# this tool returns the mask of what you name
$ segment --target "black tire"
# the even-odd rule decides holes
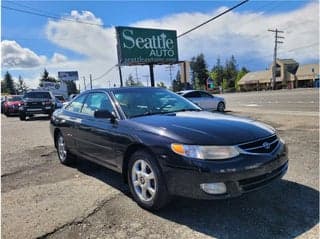
[[[25,121],[26,119],[26,114],[25,113],[21,113],[20,111],[19,117],[21,121]]]
[[[74,159],[69,152],[68,153],[67,147],[65,143],[63,135],[60,132],[56,135],[55,140],[55,144],[58,156],[59,159],[62,164],[66,165],[70,165],[74,163]]]
[[[217,107],[217,111],[222,112],[226,111],[225,110],[225,104],[223,102],[219,102],[218,106]]]
[[[158,210],[166,205],[170,200],[170,196],[167,189],[166,183],[162,174],[160,168],[154,158],[151,154],[143,150],[138,150],[131,156],[129,161],[128,168],[128,182],[131,193],[134,199],[138,204],[140,206],[148,210]],[[140,183],[140,178],[136,174],[137,165],[143,161],[146,163],[145,171],[150,172],[146,175],[151,175],[151,171],[154,176],[154,180],[143,177],[143,185],[148,185],[145,193],[146,197],[150,197],[149,200],[144,200],[141,198],[143,193],[142,192],[143,190],[141,184],[134,186],[133,180],[136,180],[136,183]],[[154,195],[150,194],[150,189],[154,189]],[[141,166],[139,173],[143,171]],[[141,191],[139,194],[139,187]]]

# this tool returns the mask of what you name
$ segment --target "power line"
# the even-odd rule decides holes
[[[40,13],[35,12],[23,9],[16,8],[5,6],[2,5],[1,8],[13,11],[20,12],[28,14],[42,17],[55,19],[58,20],[73,22],[82,24],[86,24],[88,25],[104,27],[105,25],[88,22],[72,19],[63,17],[59,17],[51,15]]]
[[[181,37],[201,27],[218,18],[227,13],[240,6],[249,1],[250,0],[245,0],[234,6],[233,7],[226,10],[216,16],[213,17],[197,26],[177,36],[177,38]]]
[[[28,4],[22,4],[21,2],[15,1],[11,1],[7,0],[4,2],[9,2],[15,4],[13,5],[17,5],[28,9],[33,10],[37,12],[41,12],[45,14],[48,14],[53,15],[57,17],[60,17],[60,15],[58,14],[46,11],[45,11],[42,9],[32,7],[27,5]]]
[[[93,79],[91,80],[94,81],[98,80],[102,78],[111,72],[117,65],[114,65],[101,75],[100,76]]]

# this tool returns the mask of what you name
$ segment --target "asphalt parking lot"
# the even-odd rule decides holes
[[[281,137],[287,142],[289,149],[289,169],[284,178],[259,191],[250,193],[239,198],[217,201],[205,201],[177,198],[167,207],[155,214],[142,209],[132,200],[128,188],[121,180],[121,175],[89,162],[80,161],[73,167],[66,167],[59,163],[49,131],[49,121],[45,116],[23,122],[16,117],[6,117],[1,114],[1,168],[2,238],[246,238],[318,238],[319,234],[319,91],[315,89],[299,89],[299,90],[268,92],[256,92],[232,94],[223,94],[227,102],[227,114],[234,114],[255,119],[270,124],[278,130]]]

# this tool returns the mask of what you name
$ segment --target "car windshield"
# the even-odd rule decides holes
[[[48,92],[29,92],[25,94],[24,98],[51,98],[50,93]]]
[[[15,96],[8,98],[8,100],[9,102],[20,101],[22,100],[22,97],[20,96]]]
[[[189,101],[178,95],[174,93],[167,90],[156,88],[138,88],[136,89],[119,89],[113,92],[126,117],[130,118],[148,115],[159,114],[164,114],[177,112],[182,111],[200,111],[201,109]]]

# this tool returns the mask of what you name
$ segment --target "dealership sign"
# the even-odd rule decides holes
[[[117,46],[119,62],[122,65],[149,64],[155,64],[176,63],[178,60],[177,39],[176,35],[176,31],[171,30],[151,29],[140,28],[126,27],[116,27],[117,38],[118,44]]]
[[[64,81],[77,81],[79,79],[78,74],[78,72],[76,71],[66,71],[62,72],[58,72],[58,76],[59,80]]]

